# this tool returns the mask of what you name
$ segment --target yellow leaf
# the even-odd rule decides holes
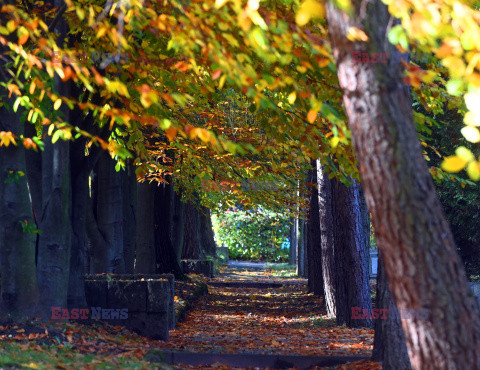
[[[441,165],[441,168],[445,171],[455,173],[460,171],[464,169],[467,164],[467,161],[457,156],[450,156],[445,158]]]
[[[301,5],[296,15],[296,23],[300,26],[304,26],[309,22],[311,18],[320,17],[325,17],[325,9],[324,4],[319,2],[315,0],[305,0]]]
[[[470,150],[463,146],[461,146],[456,149],[455,154],[459,157],[468,162],[473,161],[475,158],[473,154]]]
[[[103,26],[98,29],[96,37],[99,38],[100,38],[105,35],[107,31],[106,27]]]
[[[296,99],[296,93],[295,91],[291,93],[290,93],[288,97],[288,100],[290,104],[294,104],[294,103]]]
[[[480,163],[477,161],[472,161],[468,164],[467,169],[467,173],[472,180],[476,181],[480,180]]]
[[[369,39],[365,32],[355,27],[350,27],[348,31],[347,38],[351,41],[368,41]]]
[[[62,103],[61,99],[60,98],[56,100],[54,104],[54,110],[58,110],[60,107]]]
[[[462,135],[469,141],[473,143],[477,143],[480,142],[480,131],[475,127],[469,126],[467,126],[461,129],[461,131]]]

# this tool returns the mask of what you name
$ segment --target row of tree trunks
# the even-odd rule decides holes
[[[379,249],[391,291],[399,309],[426,309],[429,313],[427,318],[416,316],[402,322],[410,358],[413,369],[478,369],[480,362],[480,320],[478,308],[469,288],[464,269],[457,253],[455,243],[436,195],[432,179],[424,159],[413,119],[410,93],[404,83],[402,65],[392,61],[399,60],[399,51],[388,42],[386,35],[394,23],[385,4],[378,0],[374,0],[365,5],[359,0],[352,0],[353,14],[349,15],[327,2],[327,20],[338,77],[343,93],[343,100],[352,136],[368,207],[370,211]],[[368,53],[388,53],[391,60],[387,63],[376,64],[360,63],[353,60],[353,52]],[[352,42],[347,37],[351,26],[363,30],[370,39],[366,42]]]

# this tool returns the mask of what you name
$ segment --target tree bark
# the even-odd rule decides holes
[[[338,325],[345,324],[349,327],[372,327],[373,323],[369,315],[363,319],[352,319],[352,308],[356,306],[371,312],[372,306],[369,285],[368,256],[368,242],[366,237],[368,232],[365,228],[366,224],[365,220],[366,212],[360,208],[361,204],[359,191],[359,186],[356,182],[348,187],[336,179],[332,184],[332,209],[334,217],[335,267],[336,316]]]
[[[311,190],[309,200],[308,227],[307,225],[308,263],[309,261],[308,273],[309,289],[318,296],[323,297],[324,295],[324,287],[322,267],[321,233],[319,215],[318,191],[316,177],[316,161],[312,160],[313,169],[309,171],[309,182],[314,185]]]
[[[204,258],[204,254],[203,249],[201,244],[201,240],[199,230],[199,212],[195,206],[192,202],[188,202],[185,207],[184,236],[183,254],[182,259],[194,259],[196,260]]]
[[[375,308],[380,309],[388,310],[388,313],[379,315],[375,322],[374,348],[372,354],[372,360],[378,361],[382,361],[382,368],[386,370],[395,369],[410,370],[411,366],[400,316],[390,314],[396,311],[396,305],[389,287],[386,275],[385,274],[381,257],[379,255],[377,274],[377,288]]]
[[[297,217],[291,217],[291,223],[289,235],[290,242],[289,255],[289,263],[292,265],[296,263],[296,259],[298,244],[298,221],[299,221]]]
[[[296,270],[297,276],[304,278],[306,277],[305,270],[305,218],[304,220],[303,218],[299,220],[299,237],[298,242],[297,259],[296,264],[297,268]]]
[[[17,139],[18,146],[11,144],[7,147],[3,146],[0,149],[0,269],[1,276],[0,311],[1,316],[8,316],[19,321],[33,317],[36,307],[38,296],[35,262],[35,250],[36,234],[23,230],[22,225],[36,228],[32,212],[26,176],[20,173],[26,174],[25,149],[21,142]],[[3,105],[0,109],[0,131],[10,131],[18,137],[23,133],[23,125],[20,121],[18,113],[11,112]],[[9,106],[13,105],[13,99],[5,99]]]
[[[177,279],[183,279],[184,276],[175,252],[170,233],[172,227],[171,223],[173,219],[173,214],[174,210],[172,209],[173,203],[171,193],[173,190],[173,185],[164,183],[154,187],[154,202],[155,206],[154,213],[155,237],[156,273],[173,273]]]
[[[214,238],[213,226],[212,225],[210,209],[202,206],[199,212],[200,224],[199,224],[201,244],[204,250],[207,255],[212,257],[216,256],[216,246]]]
[[[387,36],[390,18],[387,8],[380,0],[373,0],[363,11],[359,0],[353,0],[354,14],[350,17],[329,3],[327,7],[328,25],[338,72],[339,82],[344,94],[343,100],[352,136],[368,207],[371,213],[379,250],[383,258],[385,270],[393,296],[399,309],[428,309],[428,318],[415,317],[402,322],[413,369],[455,369],[478,368],[480,364],[480,325],[479,311],[468,287],[464,269],[457,253],[452,235],[436,195],[431,177],[425,163],[413,121],[410,96],[403,80],[401,66],[390,62],[383,64],[365,64],[353,62],[352,51],[388,53],[393,61],[397,59],[399,51],[388,43]],[[350,27],[356,27],[365,31],[369,38],[368,43],[350,42],[346,37]]]
[[[174,190],[171,195],[173,204],[173,219],[171,227],[171,238],[178,263],[180,263],[182,256],[183,251],[184,235],[184,223],[185,207],[185,203],[181,201],[181,194],[177,194]]]
[[[318,184],[319,221],[321,237],[321,260],[324,288],[323,286],[327,316],[332,317],[336,317],[335,269],[334,262],[335,255],[333,227],[332,199],[331,188],[331,182],[327,174],[323,169],[319,159],[316,162],[316,181]]]
[[[123,225],[123,242],[124,248],[123,252],[125,265],[125,271],[128,275],[134,273],[135,254],[136,242],[136,206],[137,194],[136,196],[137,184],[135,170],[130,161],[127,161],[126,166],[126,170],[121,173],[122,179]]]
[[[135,273],[151,274],[155,273],[155,251],[154,212],[154,186],[157,186],[156,183],[149,183],[145,181],[137,184],[137,216],[136,239],[136,248]]]
[[[111,158],[108,152],[102,152],[98,164],[97,222],[99,230],[106,242],[108,251],[107,254],[107,272],[112,273],[125,273],[125,267],[123,241],[124,232],[123,229],[123,208],[122,175],[120,172],[116,172],[115,167],[116,162]]]

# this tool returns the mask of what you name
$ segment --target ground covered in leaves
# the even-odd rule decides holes
[[[143,359],[149,350],[161,350],[199,352],[314,355],[343,356],[370,356],[373,345],[373,329],[351,329],[335,326],[334,319],[326,317],[319,298],[308,293],[305,280],[295,278],[286,273],[273,270],[249,271],[222,269],[220,276],[212,279],[194,277],[190,282],[177,284],[176,299],[177,315],[184,316],[176,329],[170,332],[170,340],[166,342],[147,339],[121,327],[98,322],[92,323],[44,322],[34,321],[21,326],[0,322],[0,368],[71,369],[126,368],[144,369],[161,368],[173,368],[169,365],[153,364]],[[281,283],[280,288],[257,288],[209,286],[207,295],[203,295],[202,282],[230,283],[239,281],[262,283]],[[380,369],[381,365],[368,361],[361,361],[355,364],[344,365],[336,369]],[[225,365],[215,364],[208,367],[179,365],[172,366],[176,369],[227,369]]]

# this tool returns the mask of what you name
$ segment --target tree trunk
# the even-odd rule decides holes
[[[366,8],[365,12],[361,11],[360,1],[353,0],[354,12],[351,18],[331,4],[327,4],[327,15],[339,80],[344,96],[344,102],[367,201],[390,288],[399,309],[428,309],[428,318],[415,317],[402,322],[413,369],[471,369],[480,367],[480,324],[479,311],[468,287],[464,269],[457,253],[452,235],[435,192],[433,183],[424,160],[413,120],[410,95],[404,84],[400,64],[389,63],[371,64],[353,62],[352,51],[369,52],[387,52],[393,60],[398,60],[398,50],[388,43],[387,32],[391,20],[386,6],[379,0],[373,0]],[[365,31],[371,40],[364,43],[349,41],[346,36],[350,27],[356,27]]]
[[[298,244],[298,221],[299,221],[297,217],[291,217],[291,223],[289,235],[290,242],[289,255],[289,263],[292,265],[296,263],[296,259]]]
[[[304,220],[303,218],[299,220],[299,237],[298,242],[297,259],[296,264],[297,268],[296,270],[297,276],[302,277],[302,278],[306,277],[305,272],[305,218]]]
[[[1,276],[0,311],[1,316],[9,316],[19,321],[24,319],[33,317],[37,303],[38,295],[35,262],[35,248],[36,236],[33,232],[36,228],[32,212],[26,176],[20,173],[26,174],[25,149],[18,138],[17,141],[18,147],[11,144],[7,147],[3,146],[0,149],[0,269]],[[23,133],[23,125],[20,121],[19,115],[10,111],[3,105],[0,109],[0,131],[10,131],[18,137]],[[11,107],[14,99],[5,99]],[[27,226],[33,228],[28,231],[22,229]]]
[[[107,272],[112,273],[125,273],[125,269],[123,239],[124,234],[123,227],[123,208],[122,175],[120,172],[116,172],[115,167],[116,162],[111,158],[108,152],[103,152],[98,162],[97,222],[100,233],[102,234],[107,244],[108,251]]]
[[[171,223],[173,219],[173,200],[171,194],[173,191],[173,185],[164,183],[154,187],[154,202],[155,206],[154,213],[155,237],[156,273],[173,273],[178,280],[184,278],[179,262],[177,258],[171,238],[170,231],[172,226]]]
[[[307,231],[308,256],[309,265],[308,269],[309,273],[308,277],[309,285],[309,289],[318,296],[323,297],[324,295],[324,286],[322,268],[321,232],[320,227],[319,216],[318,189],[316,185],[316,173],[315,160],[312,160],[313,169],[309,171],[309,182],[315,185],[311,190],[309,201],[310,207],[309,207]]]
[[[122,196],[123,207],[122,211],[123,215],[123,238],[124,250],[123,250],[125,265],[125,271],[128,275],[134,273],[135,252],[136,242],[136,217],[135,213],[136,209],[136,197],[137,184],[135,170],[132,164],[128,161],[126,165],[126,170],[121,173],[122,177]]]
[[[200,225],[199,223],[200,237],[201,241],[200,242],[205,252],[208,256],[215,257],[216,255],[216,244],[215,244],[213,228],[211,218],[211,213],[209,208],[202,206],[199,211],[199,215]]]
[[[359,190],[359,186],[356,182],[348,187],[335,179],[332,183],[332,209],[334,217],[335,267],[336,279],[335,283],[336,299],[336,316],[338,325],[345,324],[349,327],[373,327],[373,322],[369,315],[362,319],[352,319],[352,308],[357,307],[371,311],[372,307],[369,284],[367,230],[365,230],[366,223],[364,219],[366,212],[360,208],[361,204]]]
[[[334,250],[333,218],[332,205],[331,182],[327,174],[322,168],[320,160],[316,160],[316,166],[317,170],[316,175],[316,181],[318,185],[319,220],[321,236],[321,261],[323,277],[325,304],[327,312],[327,316],[332,317],[336,317],[335,281]]]
[[[68,283],[70,272],[70,259],[72,232],[71,219],[71,189],[70,164],[69,160],[70,154],[70,142],[61,140],[52,144],[52,137],[48,136],[44,140],[45,144],[42,156],[42,203],[41,218],[39,223],[41,231],[38,243],[38,252],[37,275],[39,291],[39,316],[44,317],[51,317],[51,307],[67,307]],[[71,81],[63,82],[58,74],[55,74],[55,87],[61,96],[71,97]],[[59,34],[57,42],[62,44],[67,40],[68,30],[67,23],[62,19],[56,25],[55,32]],[[66,104],[62,104],[60,111],[62,117],[66,122],[70,121],[70,109]],[[64,0],[53,1],[55,7],[60,7],[64,5]],[[43,127],[46,134],[47,127]]]
[[[389,312],[385,314],[381,311],[378,317],[375,321],[375,325],[374,348],[372,354],[372,360],[378,361],[382,361],[382,368],[386,370],[395,369],[410,370],[411,366],[409,358],[404,334],[400,317],[391,313],[396,311],[396,307],[384,270],[382,261],[379,255],[377,274],[377,288],[375,308],[380,310],[383,309]]]
[[[200,236],[199,229],[199,212],[195,206],[192,202],[188,202],[185,207],[184,236],[183,254],[182,259],[203,259],[204,257],[203,249],[202,249]]]
[[[185,207],[185,203],[181,201],[181,194],[177,194],[174,190],[172,193],[173,211],[173,218],[171,228],[171,238],[178,263],[180,263],[182,257],[184,238],[184,223]]]
[[[155,251],[154,210],[154,188],[158,184],[145,181],[137,184],[137,216],[136,239],[136,248],[135,273],[151,274],[155,273]]]
[[[96,217],[97,201],[97,191],[98,187],[97,174],[96,170],[91,172],[90,179],[91,177],[91,197],[87,198],[86,221],[86,232],[89,248],[88,253],[90,257],[90,273],[96,274],[108,272],[108,245],[104,237],[99,230]],[[96,165],[94,169],[97,169]]]

